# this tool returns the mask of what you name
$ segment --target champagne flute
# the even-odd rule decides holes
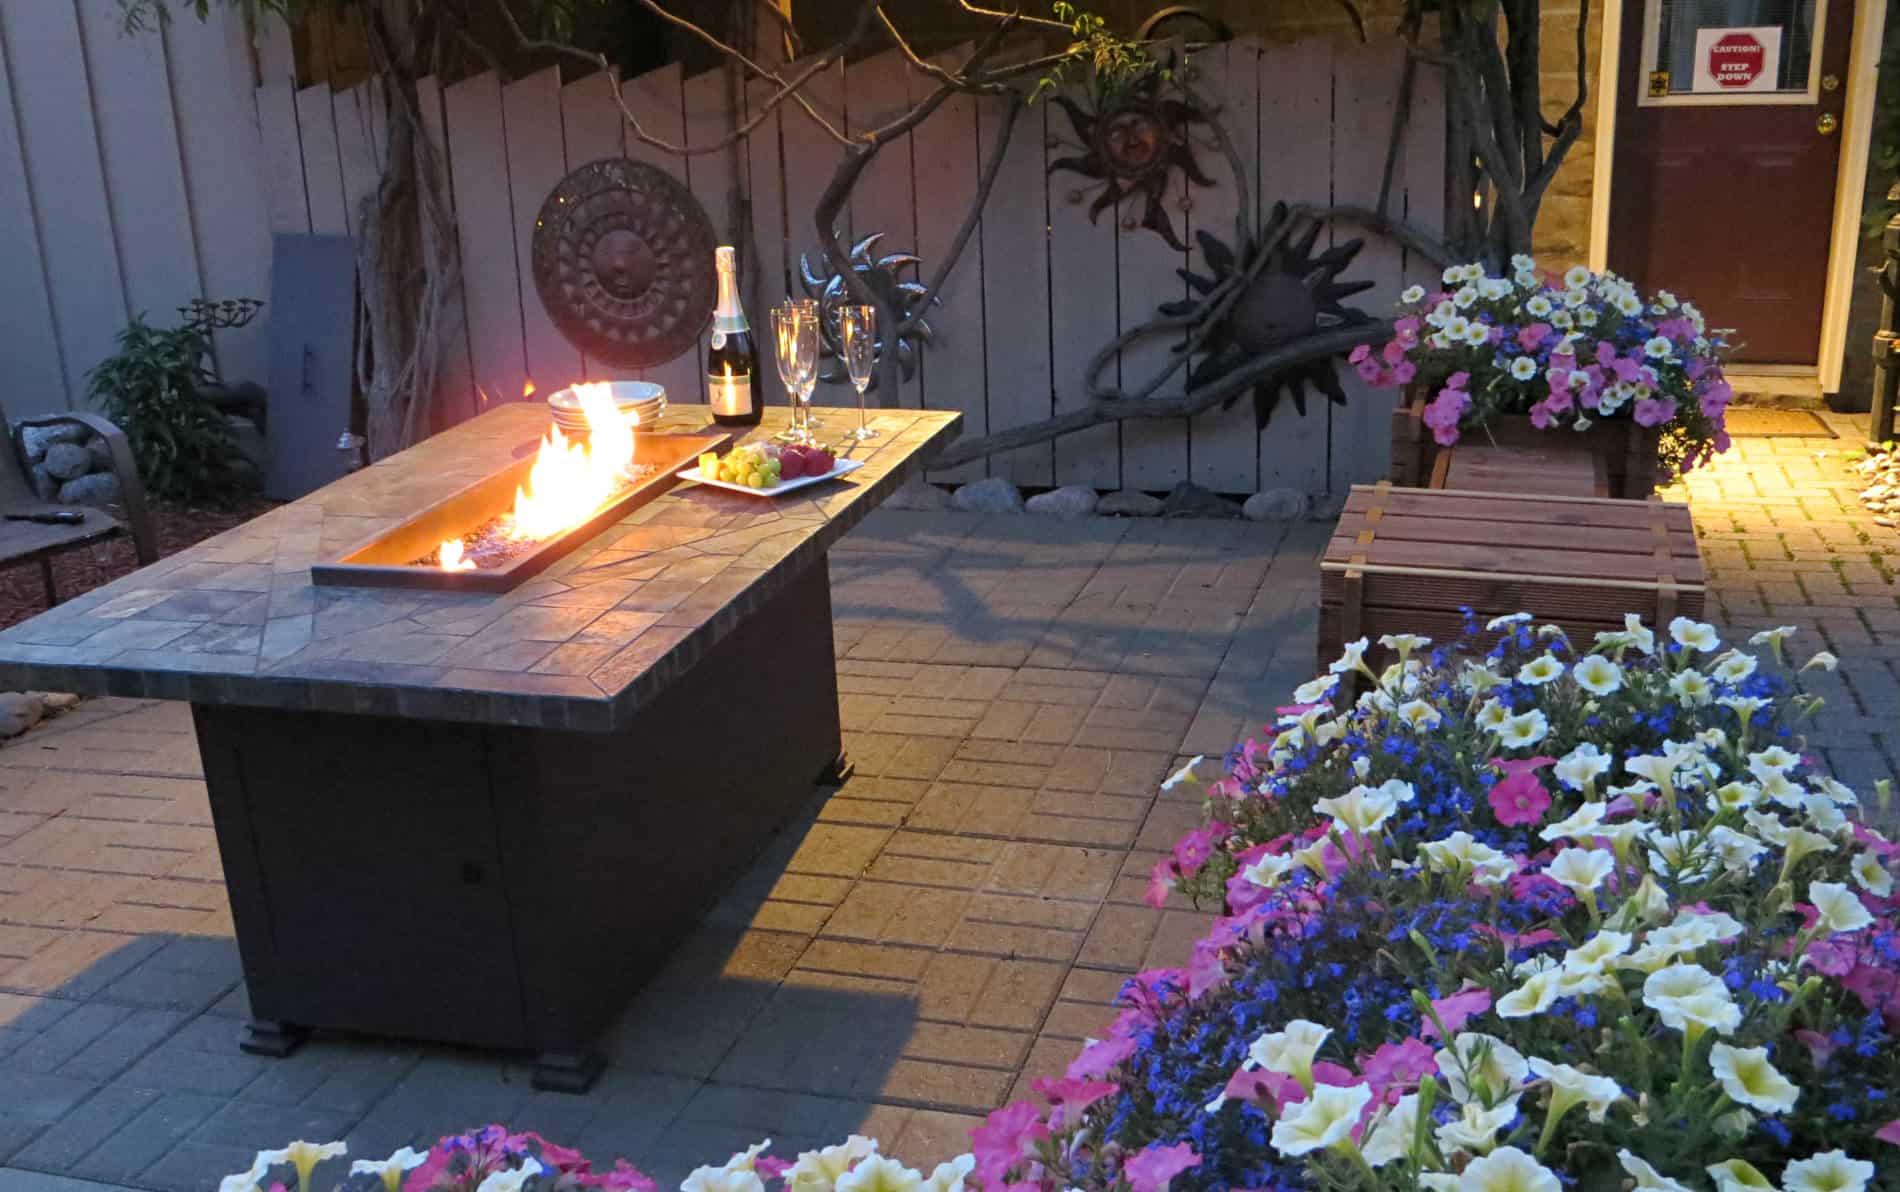
[[[858,426],[847,433],[847,437],[860,442],[876,437],[879,432],[868,425],[865,399],[866,391],[874,375],[877,355],[877,324],[875,307],[867,305],[845,305],[839,312],[841,345],[851,380],[856,391],[860,416]]]
[[[825,328],[822,321],[826,316],[818,300],[809,298],[795,298],[787,300],[808,316],[817,333],[814,349],[814,376],[812,387],[816,385],[816,372],[822,354]],[[822,419],[813,412],[809,391],[805,399],[804,424],[809,439],[816,440],[810,433],[822,424]]]
[[[803,442],[810,438],[803,421],[805,407],[798,397],[804,368],[799,355],[802,347],[800,327],[810,322],[808,315],[793,302],[788,301],[772,308],[770,315],[773,337],[775,361],[780,378],[791,400],[791,427],[774,436],[778,441]]]
[[[803,442],[817,442],[811,430],[819,423],[812,411],[812,398],[818,379],[822,346],[822,337],[817,306],[813,302],[808,309],[799,310],[796,332],[798,340],[797,351],[798,376],[795,391],[795,399],[802,411]]]

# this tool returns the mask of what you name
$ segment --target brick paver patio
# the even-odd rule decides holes
[[[1182,960],[1205,919],[1185,906],[1154,912],[1139,901],[1148,865],[1196,815],[1191,799],[1157,795],[1158,781],[1187,753],[1220,754],[1311,671],[1317,597],[1314,563],[1328,526],[877,514],[836,548],[832,559],[844,721],[856,774],[785,835],[628,1011],[611,1042],[612,1067],[587,1097],[532,1092],[525,1067],[440,1049],[321,1038],[287,1061],[243,1056],[233,1045],[244,998],[188,716],[182,706],[101,699],[0,749],[0,1192],[209,1188],[265,1145],[340,1136],[368,1155],[491,1119],[538,1130],[606,1159],[622,1153],[663,1180],[769,1134],[788,1152],[861,1129],[916,1166],[963,1149],[969,1125],[1067,1062],[1130,971]],[[1853,504],[1858,484],[1839,460],[1855,429],[1841,419],[1842,439],[1750,440],[1688,485],[1723,620],[1736,631],[1794,622],[1844,658],[1840,675],[1808,675],[1828,703],[1822,745],[1838,774],[1861,787],[1892,771],[1900,693],[1896,539]],[[666,898],[628,874],[629,896]]]

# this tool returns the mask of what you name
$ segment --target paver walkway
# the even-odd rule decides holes
[[[964,1149],[969,1125],[1067,1062],[1131,970],[1181,960],[1205,920],[1185,906],[1152,911],[1139,902],[1148,865],[1196,815],[1188,798],[1156,795],[1159,781],[1186,753],[1220,754],[1311,671],[1317,595],[1314,561],[1329,527],[989,518],[878,514],[836,548],[832,566],[844,720],[856,774],[786,834],[630,1009],[611,1041],[612,1068],[587,1097],[533,1093],[524,1068],[471,1053],[324,1038],[283,1062],[240,1055],[232,1044],[244,1000],[188,718],[179,706],[98,700],[0,750],[0,1192],[84,1192],[48,1174],[141,1189],[208,1188],[262,1146],[344,1136],[361,1155],[489,1120],[538,1130],[606,1159],[622,1153],[672,1185],[690,1167],[769,1134],[788,1152],[861,1129],[916,1166]],[[1839,453],[1849,440],[1752,440],[1690,485],[1722,616],[1736,630],[1793,621],[1846,660],[1839,676],[1810,675],[1828,701],[1827,756],[1839,774],[1860,785],[1889,772],[1898,746],[1900,615],[1892,585],[1897,539],[1858,511]],[[629,896],[666,897],[628,874]]]

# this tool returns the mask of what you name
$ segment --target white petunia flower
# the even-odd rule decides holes
[[[358,1160],[353,1162],[350,1169],[350,1175],[373,1175],[379,1178],[386,1192],[398,1192],[403,1179],[407,1172],[427,1161],[429,1156],[427,1151],[417,1151],[410,1147],[404,1146],[384,1160]]]
[[[1602,971],[1608,968],[1613,961],[1627,952],[1633,943],[1633,936],[1628,933],[1603,929],[1582,945],[1568,950],[1560,963],[1565,971]]]
[[[1335,825],[1341,830],[1364,835],[1374,833],[1397,811],[1397,800],[1363,785],[1353,787],[1344,795],[1317,800],[1314,805],[1316,810],[1331,817]]]
[[[1788,1164],[1783,1170],[1783,1192],[1863,1192],[1876,1172],[1874,1163],[1852,1159],[1839,1148]]]
[[[1529,1075],[1529,1068],[1524,1056],[1500,1039],[1484,1033],[1466,1032],[1456,1036],[1451,1047],[1437,1052],[1436,1066],[1453,1098],[1461,1102],[1473,1099],[1475,1091],[1479,1100],[1494,1101],[1516,1092]]]
[[[1419,851],[1424,854],[1429,869],[1436,873],[1468,871],[1479,884],[1494,885],[1506,880],[1516,872],[1515,866],[1508,855],[1478,841],[1468,832],[1459,830],[1442,839],[1421,845]]]
[[[1752,784],[1733,781],[1713,790],[1706,799],[1711,811],[1735,810],[1743,812],[1760,804],[1763,797],[1760,788]]]
[[[1712,675],[1719,682],[1730,685],[1738,684],[1754,674],[1758,667],[1757,661],[1752,655],[1731,651],[1720,660],[1712,669]]]
[[[1624,634],[1628,637],[1629,643],[1645,655],[1653,655],[1655,651],[1654,633],[1650,628],[1644,625],[1639,615],[1634,613],[1626,613]]]
[[[1196,755],[1161,784],[1161,790],[1172,790],[1183,782],[1195,779],[1194,769],[1205,760],[1204,755]]]
[[[1832,673],[1837,669],[1839,661],[1836,655],[1829,651],[1823,650],[1815,653],[1801,669],[1804,671],[1819,668]]]
[[[754,1169],[748,1168],[702,1166],[691,1172],[680,1186],[683,1192],[764,1192],[764,1182]]]
[[[526,1158],[521,1167],[510,1170],[493,1172],[485,1177],[477,1187],[476,1192],[521,1192],[528,1182],[543,1171],[542,1165],[535,1158]]]
[[[1527,382],[1532,380],[1537,376],[1538,368],[1535,358],[1528,356],[1518,356],[1512,360],[1509,371],[1513,379]]]
[[[1405,1094],[1397,1103],[1384,1111],[1364,1137],[1361,1147],[1362,1157],[1374,1168],[1410,1158],[1417,1134],[1419,1099],[1418,1093]]]
[[[1485,700],[1480,706],[1475,718],[1477,726],[1488,731],[1499,732],[1511,717],[1511,713],[1506,705],[1493,696]]]
[[[1551,653],[1547,652],[1520,667],[1516,676],[1519,682],[1533,686],[1541,685],[1552,681],[1562,676],[1565,668]]]
[[[1560,839],[1586,839],[1594,837],[1607,812],[1607,804],[1598,801],[1582,803],[1570,816],[1546,826],[1539,832],[1539,838],[1552,843]]]
[[[1432,704],[1424,700],[1414,699],[1399,706],[1395,712],[1396,718],[1414,732],[1419,733],[1427,732],[1438,727],[1443,721],[1442,713]]]
[[[1497,616],[1489,620],[1485,627],[1487,632],[1497,632],[1513,628],[1518,625],[1527,623],[1534,619],[1532,613],[1521,611],[1516,613]]]
[[[1643,1003],[1656,1012],[1665,1025],[1672,1029],[1699,1034],[1708,1029],[1725,1035],[1740,1026],[1741,1013],[1721,979],[1697,964],[1677,964],[1655,971],[1646,979],[1643,989]]]
[[[1699,622],[1687,617],[1679,616],[1671,620],[1668,628],[1672,639],[1686,650],[1693,650],[1705,653],[1714,653],[1720,646],[1720,638],[1714,626],[1704,622]]]
[[[1335,673],[1317,677],[1296,688],[1294,694],[1295,703],[1306,705],[1323,703],[1330,700],[1339,683],[1339,675]]]
[[[1291,1077],[1304,1083],[1310,1082],[1312,1064],[1319,1048],[1331,1034],[1331,1029],[1308,1020],[1294,1019],[1281,1030],[1261,1035],[1249,1047],[1249,1060],[1253,1065]]]
[[[1495,1004],[1495,1009],[1500,1017],[1508,1019],[1525,1018],[1540,1014],[1556,1001],[1560,994],[1559,988],[1561,973],[1557,970],[1548,970],[1534,974],[1516,989],[1500,997]]]
[[[1607,773],[1613,763],[1612,757],[1604,753],[1593,742],[1582,742],[1556,762],[1553,772],[1559,781],[1566,787],[1573,790],[1583,790],[1596,779]],[[1580,663],[1578,669],[1580,673],[1584,664]]]
[[[1808,899],[1818,913],[1820,925],[1835,933],[1845,933],[1861,930],[1875,921],[1857,895],[1843,884],[1817,881],[1809,884]]]
[[[1560,1192],[1562,1185],[1556,1176],[1533,1157],[1515,1147],[1506,1146],[1471,1162],[1453,1182],[1444,1186],[1462,1192]],[[1420,1176],[1422,1182],[1432,1177]]]
[[[1894,882],[1891,874],[1875,854],[1864,852],[1855,856],[1851,861],[1850,870],[1854,881],[1864,889],[1878,897],[1890,897],[1894,887]]]
[[[297,1172],[300,1186],[307,1186],[313,1169],[321,1162],[347,1154],[347,1145],[341,1141],[319,1144],[298,1140],[279,1150],[258,1152],[255,1170],[260,1176],[272,1166],[287,1163]]]
[[[1399,297],[1401,302],[1409,306],[1422,302],[1426,294],[1424,287],[1416,284],[1402,291]]]
[[[1769,774],[1784,774],[1801,762],[1800,756],[1778,745],[1773,745],[1768,748],[1752,752],[1747,755],[1748,770],[1758,779],[1763,779]]]
[[[1549,728],[1547,719],[1541,710],[1533,709],[1527,712],[1509,717],[1495,730],[1502,748],[1509,749],[1529,748],[1547,738]]]
[[[1460,1151],[1481,1155],[1488,1153],[1496,1146],[1498,1132],[1508,1126],[1518,1113],[1518,1098],[1514,1095],[1503,1099],[1496,1105],[1488,1107],[1474,1101],[1467,1101],[1461,1106],[1459,1115],[1437,1126],[1433,1134],[1445,1152]]]
[[[1357,670],[1368,670],[1363,660],[1370,643],[1367,638],[1363,637],[1344,645],[1341,657],[1329,665],[1329,671],[1335,675]]]
[[[1721,1163],[1708,1165],[1705,1169],[1715,1183],[1717,1192],[1775,1192],[1775,1185],[1756,1168],[1744,1160],[1732,1159]]]
[[[1755,697],[1724,696],[1714,701],[1721,705],[1730,708],[1745,725],[1757,713],[1769,704],[1767,700]]]
[[[1585,1072],[1572,1066],[1533,1057],[1528,1062],[1531,1072],[1551,1085],[1552,1097],[1546,1118],[1560,1118],[1572,1108],[1583,1105],[1591,1122],[1603,1123],[1610,1107],[1626,1095],[1621,1087],[1614,1079]]]
[[[1647,1162],[1625,1149],[1618,1151],[1620,1163],[1626,1173],[1635,1179],[1633,1192],[1692,1192],[1689,1188],[1675,1180],[1663,1175]]]
[[[1593,273],[1584,265],[1574,265],[1564,273],[1563,279],[1566,289],[1574,291],[1584,289],[1589,286],[1593,279]]]
[[[1707,676],[1692,667],[1683,670],[1672,676],[1668,683],[1671,694],[1682,704],[1689,707],[1706,706],[1713,700],[1714,689]]]
[[[785,1177],[788,1186],[816,1183],[820,1186],[830,1188],[860,1161],[878,1153],[879,1144],[876,1140],[862,1135],[851,1134],[845,1142],[816,1151],[801,1152]]]
[[[1345,1087],[1326,1085],[1315,1086],[1310,1096],[1284,1110],[1272,1130],[1271,1145],[1282,1154],[1291,1157],[1330,1148],[1347,1141],[1363,1110],[1374,1097],[1370,1086],[1359,1084]]]
[[[920,1171],[906,1167],[898,1161],[878,1154],[866,1158],[837,1180],[835,1186],[836,1192],[923,1192],[925,1181]]]
[[[1591,654],[1579,661],[1572,669],[1572,676],[1579,686],[1595,695],[1604,696],[1612,694],[1621,688],[1623,681],[1622,669],[1603,655]]]
[[[1615,858],[1611,851],[1570,847],[1559,852],[1546,867],[1544,874],[1581,897],[1591,895],[1615,869]]]
[[[1239,871],[1239,876],[1256,886],[1270,888],[1277,886],[1295,866],[1295,862],[1288,856],[1268,853],[1263,855]]]
[[[1775,628],[1758,631],[1749,638],[1749,645],[1768,645],[1772,648],[1779,648],[1786,639],[1798,632],[1797,627],[1792,625],[1784,625]]]
[[[953,1159],[940,1163],[934,1170],[925,1184],[926,1192],[965,1192],[966,1182],[976,1165],[974,1154],[966,1153]]]
[[[1794,1107],[1800,1090],[1771,1064],[1766,1047],[1738,1048],[1717,1041],[1710,1052],[1711,1069],[1732,1101],[1771,1114],[1785,1112]]]
[[[1709,831],[1709,843],[1715,848],[1723,868],[1734,873],[1748,873],[1753,871],[1761,856],[1766,850],[1766,846],[1748,834],[1740,832],[1726,826],[1719,826]]]

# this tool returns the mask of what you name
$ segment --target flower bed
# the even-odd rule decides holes
[[[1822,703],[1799,692],[1784,653],[1791,629],[1770,630],[1733,649],[1710,626],[1679,618],[1660,633],[1636,621],[1583,644],[1519,615],[1490,623],[1491,648],[1472,654],[1401,634],[1383,640],[1399,661],[1373,675],[1363,638],[1280,712],[1270,738],[1241,744],[1206,791],[1209,818],[1156,866],[1149,896],[1159,906],[1179,889],[1219,903],[1225,913],[1180,968],[1138,973],[1106,1038],[1088,1044],[1060,1079],[1035,1083],[1044,1103],[1010,1105],[972,1132],[973,1152],[926,1175],[878,1155],[867,1138],[776,1162],[759,1147],[692,1174],[684,1192],[762,1192],[766,1182],[840,1192],[961,1192],[961,1188],[1160,1192],[1196,1188],[1696,1192],[1900,1190],[1900,946],[1894,878],[1900,847],[1861,821],[1859,798],[1804,756],[1800,726]],[[650,1187],[632,1168],[594,1176],[573,1153],[494,1128],[439,1145],[405,1174],[367,1170],[351,1191],[456,1192]],[[224,1192],[250,1192],[297,1157],[286,1152],[227,1183]],[[1350,709],[1329,702],[1348,671],[1370,684]]]
[[[1664,290],[1647,299],[1622,277],[1575,266],[1559,279],[1540,276],[1532,258],[1518,256],[1510,278],[1487,276],[1482,264],[1455,265],[1443,273],[1443,288],[1430,292],[1417,285],[1402,294],[1394,339],[1377,352],[1362,345],[1350,357],[1361,378],[1374,385],[1406,388],[1423,399],[1422,419],[1437,444],[1449,447],[1474,428],[1486,428],[1492,437],[1520,441],[1533,431],[1585,432],[1628,453],[1634,444],[1651,451],[1646,430],[1656,430],[1657,482],[1662,484],[1729,447],[1724,414],[1732,392],[1723,375],[1724,333],[1709,328],[1697,308]],[[1605,422],[1637,428],[1611,439],[1603,435]]]
[[[1761,654],[1723,647],[1712,627],[1679,619],[1661,636],[1638,622],[1574,651],[1561,634],[1513,616],[1492,623],[1495,648],[1470,658],[1400,634],[1383,642],[1402,659],[1376,677],[1365,667],[1363,639],[1281,713],[1273,739],[1242,744],[1207,793],[1210,818],[1155,868],[1151,901],[1177,887],[1221,901],[1225,913],[1182,968],[1139,974],[1109,1037],[1083,1050],[1051,1115],[1016,1119],[1015,1152],[977,1152],[979,1174],[1020,1177],[1034,1154],[1061,1187],[1532,1190],[1634,1188],[1639,1192],[1780,1187],[1794,1192],[1900,1186],[1900,1061],[1889,1034],[1900,1021],[1892,874],[1900,847],[1858,821],[1856,796],[1803,757],[1796,725],[1820,703],[1797,692],[1782,662],[1787,629],[1755,636]],[[1326,703],[1343,673],[1359,672],[1372,687],[1343,714]]]

